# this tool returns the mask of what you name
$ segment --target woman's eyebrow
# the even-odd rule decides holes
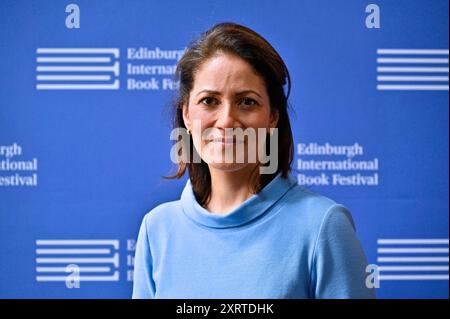
[[[242,91],[236,92],[236,96],[242,95],[248,93],[253,93],[260,97],[262,96],[254,90],[244,90]],[[217,95],[221,95],[222,94],[218,91],[210,90],[203,90],[197,93],[197,97],[199,94],[204,92]]]

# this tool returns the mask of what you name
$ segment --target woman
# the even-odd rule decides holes
[[[244,26],[232,23],[222,23],[213,27],[191,44],[177,65],[176,74],[180,81],[179,98],[175,105],[175,127],[185,129],[188,135],[179,139],[181,146],[178,150],[178,172],[170,178],[180,178],[188,170],[189,178],[179,200],[158,205],[145,216],[140,229],[135,256],[133,298],[374,298],[373,290],[366,287],[366,258],[355,233],[352,217],[347,209],[331,200],[300,187],[290,173],[293,156],[293,140],[287,109],[287,101],[290,90],[290,76],[285,64],[273,47],[260,35]],[[260,134],[229,135],[235,131],[264,131]],[[271,151],[274,144],[276,148],[275,158],[271,153],[268,162],[261,150]],[[223,160],[231,151],[231,161]],[[241,161],[237,160],[238,154],[242,156]]]

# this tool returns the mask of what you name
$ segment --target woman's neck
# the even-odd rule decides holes
[[[252,169],[249,167],[236,171],[226,171],[214,169],[210,169],[211,179],[211,194],[209,202],[206,204],[205,208],[212,213],[225,214],[231,211],[253,195],[250,190],[249,185],[249,180]]]

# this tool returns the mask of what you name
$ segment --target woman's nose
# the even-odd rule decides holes
[[[225,102],[219,110],[217,117],[216,126],[223,128],[231,128],[235,127],[235,126],[238,121],[238,116],[237,112],[234,107],[230,102]]]

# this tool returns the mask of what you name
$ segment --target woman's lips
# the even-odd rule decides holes
[[[241,144],[245,142],[242,140],[236,140],[232,138],[214,138],[216,139],[212,139],[211,142],[225,144],[225,145],[232,144]]]

